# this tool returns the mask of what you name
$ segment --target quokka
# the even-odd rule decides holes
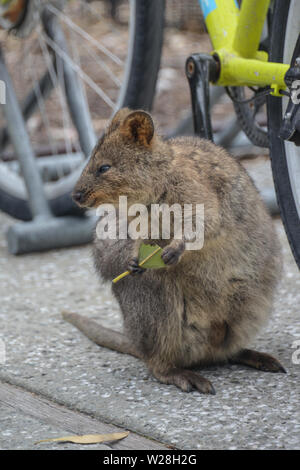
[[[208,141],[197,138],[181,138],[165,141],[155,131],[152,117],[147,112],[122,109],[116,115],[95,148],[74,190],[74,198],[80,206],[94,208],[103,203],[112,203],[117,207],[120,194],[128,197],[128,204],[142,203],[148,206],[155,203],[204,204],[204,244],[201,250],[187,251],[185,239],[133,240],[102,240],[95,238],[94,251],[95,266],[102,279],[110,281],[128,268],[132,274],[112,286],[113,292],[119,303],[124,319],[124,335],[99,327],[100,344],[141,358],[160,382],[175,385],[184,391],[197,390],[204,393],[214,393],[213,385],[195,369],[208,364],[227,362],[242,364],[265,371],[286,372],[281,364],[270,355],[246,349],[248,343],[268,320],[271,312],[273,295],[280,275],[281,258],[279,244],[269,215],[253,183],[242,166],[223,149]],[[138,265],[138,251],[141,242],[159,244],[163,248],[162,255],[166,268],[146,271]]]

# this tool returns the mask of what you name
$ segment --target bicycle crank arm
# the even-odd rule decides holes
[[[300,34],[299,36],[294,51],[290,67],[285,75],[285,82],[289,90],[289,100],[282,122],[279,132],[279,137],[284,140],[292,141],[296,146],[300,146]]]
[[[194,128],[195,134],[203,138],[213,141],[213,137],[210,114],[209,91],[209,81],[216,81],[218,74],[218,63],[211,55],[205,54],[194,54],[188,58],[186,62],[186,75],[188,79],[191,93]]]

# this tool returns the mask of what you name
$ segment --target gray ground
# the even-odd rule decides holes
[[[136,359],[101,348],[93,344],[72,326],[61,319],[61,311],[65,309],[82,313],[110,327],[122,328],[118,307],[111,296],[109,286],[100,284],[95,275],[88,246],[15,257],[7,253],[4,233],[13,220],[0,213],[0,307],[1,329],[0,337],[6,345],[6,362],[0,366],[0,379],[37,393],[69,408],[81,411],[99,419],[183,449],[256,449],[283,449],[300,448],[300,365],[292,363],[293,343],[300,340],[299,305],[300,301],[300,275],[291,255],[281,223],[277,219],[276,226],[282,242],[284,257],[284,277],[277,294],[272,321],[254,342],[252,347],[275,355],[287,369],[287,375],[266,373],[238,366],[210,367],[203,373],[214,384],[217,394],[213,396],[206,396],[193,392],[187,395],[174,387],[160,384],[149,373],[143,363]],[[1,449],[34,448],[35,440],[67,434],[64,429],[56,428],[4,406],[0,410]],[[45,448],[77,448],[69,444],[47,444]]]
[[[6,450],[10,449],[19,450],[32,450],[30,449],[44,450],[86,449],[87,445],[76,445],[68,443],[44,443],[34,444],[42,438],[55,438],[64,436],[68,436],[71,434],[65,428],[46,424],[41,420],[32,417],[6,406],[1,406],[0,413],[1,431],[0,450]],[[110,448],[104,444],[92,444],[87,448],[92,449],[110,450]]]

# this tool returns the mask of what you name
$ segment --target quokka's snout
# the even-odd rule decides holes
[[[72,197],[74,201],[78,204],[82,203],[83,202],[85,197],[83,192],[78,190],[77,191],[73,190],[75,191],[72,193]]]

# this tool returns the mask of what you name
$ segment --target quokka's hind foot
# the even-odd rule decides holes
[[[159,381],[163,383],[177,386],[180,389],[185,392],[190,392],[197,389],[200,393],[211,394],[215,394],[214,388],[210,381],[200,375],[196,372],[190,370],[182,369],[173,369],[164,374],[155,372],[152,373]]]
[[[271,372],[281,372],[286,373],[286,371],[279,361],[270,355],[265,353],[261,353],[253,350],[246,349],[242,349],[241,351],[231,358],[230,358],[229,362],[233,364],[240,364],[248,366],[262,371]]]

